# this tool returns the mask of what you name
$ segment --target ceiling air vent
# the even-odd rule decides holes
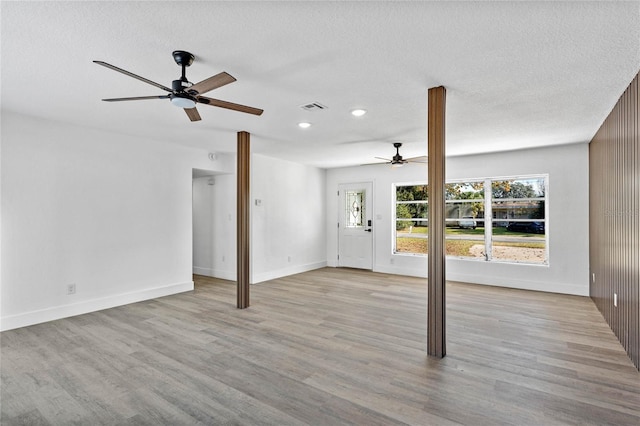
[[[307,111],[318,111],[327,109],[327,107],[318,102],[311,102],[313,103],[304,104],[300,106],[303,109]]]

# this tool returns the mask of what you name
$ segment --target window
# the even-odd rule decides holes
[[[428,225],[428,204],[427,185],[414,185],[396,186],[395,203],[395,232],[396,234],[394,252],[398,253],[403,253],[426,254],[428,245],[427,237]]]
[[[485,254],[484,217],[485,206],[484,193],[484,181],[469,181],[467,182],[450,182],[445,185],[445,223],[446,227],[445,238],[445,244],[446,254],[450,256],[484,258]]]
[[[445,244],[447,256],[481,260],[547,264],[546,188],[547,176],[528,177],[496,178],[448,182],[445,187]],[[428,251],[428,197],[426,184],[399,185],[395,185],[395,226],[394,253],[421,255],[426,255]]]
[[[546,215],[545,211],[546,187],[546,179],[542,177],[522,179],[507,179],[491,180],[492,206],[492,221],[491,258],[497,260],[536,263],[546,263]]]

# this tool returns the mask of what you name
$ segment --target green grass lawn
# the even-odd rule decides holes
[[[396,240],[396,252],[406,253],[428,254],[428,240],[423,238],[407,238],[403,237]],[[478,241],[462,240],[448,240],[446,243],[446,255],[451,256],[470,256],[469,251],[472,246],[479,243]]]
[[[407,253],[428,254],[428,239],[422,238],[401,237],[396,239],[396,252],[401,253]],[[462,256],[467,257],[471,256],[470,250],[473,245],[484,244],[483,242],[475,240],[447,240],[445,245],[446,247],[446,255],[451,256]],[[519,247],[545,249],[545,242],[494,242],[493,245],[496,246]]]
[[[484,235],[484,227],[479,227],[475,229],[463,229],[450,227],[446,227],[445,233],[449,235]],[[503,227],[493,227],[493,235],[500,236],[532,237],[539,237],[542,235],[538,234],[517,232],[512,232]],[[421,227],[415,226],[411,229],[411,233],[420,234],[428,234],[428,227]],[[409,227],[401,230],[397,232],[409,233]]]

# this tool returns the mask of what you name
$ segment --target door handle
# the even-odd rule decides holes
[[[372,230],[370,227],[369,229],[365,229],[365,232],[372,232]]]

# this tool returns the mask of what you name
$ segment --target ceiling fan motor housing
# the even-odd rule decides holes
[[[172,88],[174,92],[183,92],[192,85],[186,79],[182,80],[184,79],[173,80],[172,83]]]

